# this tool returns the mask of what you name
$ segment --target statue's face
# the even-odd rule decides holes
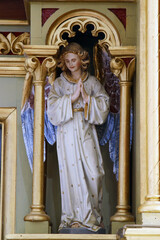
[[[65,63],[67,67],[71,72],[71,73],[79,71],[81,68],[81,61],[80,57],[76,54],[72,53],[67,53],[65,56]]]

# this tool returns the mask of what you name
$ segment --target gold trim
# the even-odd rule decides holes
[[[26,20],[6,20],[8,19],[4,20],[0,19],[0,25],[16,25],[25,26],[29,25],[29,22]]]
[[[25,64],[25,58],[21,57],[23,58],[17,57],[0,57],[0,76],[9,77],[25,77],[26,74],[24,66]]]
[[[16,161],[17,155],[16,151],[17,145],[17,112],[16,108],[0,108],[0,121],[3,125],[3,134],[2,138],[3,148],[2,159],[1,180],[2,178],[1,187],[1,216],[0,216],[2,221],[1,222],[1,239],[4,239],[5,235],[8,234],[13,234],[15,231],[15,226],[16,204]]]
[[[119,47],[109,47],[109,51],[112,56],[121,57],[119,56],[127,57],[136,56],[136,46],[121,46]]]
[[[67,44],[67,40],[64,40],[62,37],[64,33],[68,33],[69,37],[75,37],[75,33],[72,28],[76,25],[80,26],[79,27],[79,32],[80,30],[83,34],[87,29],[87,24],[91,24],[95,27],[92,31],[92,35],[97,37],[100,32],[103,32],[105,38],[101,40],[97,43],[101,44],[105,43],[109,46],[120,46],[120,37],[118,32],[116,28],[110,19],[109,19],[103,14],[99,12],[91,10],[85,9],[79,9],[77,10],[73,10],[66,13],[61,16],[54,21],[49,30],[46,39],[46,44],[49,45],[56,45],[60,46],[61,45],[66,46]]]
[[[58,46],[54,46],[38,45],[24,45],[24,51],[26,55],[31,56],[41,57],[52,56],[56,54],[58,49],[60,48]]]
[[[78,80],[74,79],[68,74],[66,73],[68,72],[63,72],[62,74],[64,78],[68,81],[72,83],[78,83],[79,79]],[[88,72],[83,72],[82,75],[81,79],[82,77],[82,82],[86,81],[88,77]]]
[[[73,108],[73,112],[83,112],[84,110],[84,108]]]
[[[88,107],[88,103],[86,103],[84,109],[84,113],[85,119],[87,119]]]

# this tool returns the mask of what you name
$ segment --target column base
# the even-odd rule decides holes
[[[51,226],[50,228],[49,223],[48,221],[44,221],[42,222],[25,222],[25,234],[47,234],[51,233]]]
[[[49,221],[50,219],[50,217],[44,212],[38,212],[40,213],[36,212],[30,212],[29,214],[24,217],[24,221],[36,222]]]
[[[122,213],[117,213],[110,218],[110,221],[113,222],[134,222],[134,218],[132,214],[131,216],[131,213],[127,212],[129,213],[121,214]]]
[[[42,205],[37,205],[39,206],[33,205],[31,207],[31,212],[27,215],[24,217],[24,221],[36,222],[49,221],[50,219],[50,217],[45,213],[43,209],[44,209],[44,206]]]
[[[111,222],[134,222],[134,218],[132,214],[131,214],[129,210],[130,210],[130,206],[128,205],[122,206],[124,205],[118,205],[117,207],[116,205],[117,212],[110,218]]]

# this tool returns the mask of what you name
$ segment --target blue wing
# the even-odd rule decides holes
[[[22,131],[23,133],[24,142],[29,163],[32,172],[33,170],[33,138],[34,120],[34,88],[33,86],[29,97],[25,104],[21,112]],[[44,134],[45,138],[49,144],[53,145],[55,143],[56,139],[56,127],[51,124],[49,120],[46,112],[47,106],[47,97],[50,90],[51,85],[48,83],[48,79],[46,79],[45,92],[45,103],[44,122]],[[45,141],[44,142],[44,162],[45,160],[46,152]]]
[[[96,55],[97,61],[97,68],[99,68],[98,74],[99,74],[98,78],[100,79],[106,90],[110,98],[110,111],[107,118],[106,122],[102,125],[96,127],[100,145],[105,145],[108,141],[109,145],[109,154],[111,159],[113,163],[113,171],[116,176],[117,181],[118,180],[119,164],[119,138],[120,116],[120,93],[119,78],[112,73],[110,69],[110,62],[111,58],[108,51],[107,47],[103,46],[97,45]],[[130,148],[132,144],[132,139],[133,117],[133,112],[131,107],[130,120]]]

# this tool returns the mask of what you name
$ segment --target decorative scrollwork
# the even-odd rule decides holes
[[[22,107],[22,110],[25,105],[26,101],[29,97],[31,89],[33,84],[41,85],[45,84],[46,75],[47,76],[49,76],[49,79],[51,83],[54,81],[55,76],[56,62],[54,58],[52,57],[47,57],[43,59],[40,59],[38,57],[27,57],[25,63],[26,75],[24,85],[22,98],[21,109]],[[41,62],[40,60],[41,60],[43,61]]]
[[[40,64],[39,60],[37,59],[39,58],[33,57],[28,57],[30,58],[26,58],[25,64],[25,68],[28,73],[29,71],[32,75],[35,70]]]
[[[68,37],[74,37],[76,33],[73,29],[75,27],[73,26],[78,26],[80,32],[85,33],[88,25],[92,25],[94,29],[90,32],[93,34],[91,35],[96,37],[100,34],[98,33],[103,33],[104,37],[104,38],[99,40],[99,44],[101,44],[105,43],[109,46],[118,46],[120,45],[120,41],[118,33],[116,29],[108,18],[97,12],[89,10],[79,10],[75,11],[72,11],[65,14],[56,20],[51,26],[47,36],[46,43],[49,45],[56,45],[60,46],[61,45],[65,46],[67,45],[67,41],[63,38],[63,34],[66,33],[68,34]]]
[[[4,55],[9,53],[11,49],[10,43],[8,39],[2,34],[0,32],[0,54],[4,54]]]
[[[12,52],[15,54],[22,55],[23,53],[23,45],[29,45],[30,43],[30,34],[28,33],[24,33],[20,35],[14,39],[11,45]]]
[[[40,64],[39,60],[35,57],[30,57],[26,59],[25,64],[25,68],[27,73],[26,74],[24,83],[22,99],[21,106],[22,110],[26,102],[29,97],[31,89],[33,82],[33,77],[35,69],[39,66],[40,66]]]
[[[47,74],[49,78],[49,83],[52,84],[53,84],[54,81],[56,76],[56,61],[53,57],[49,57],[45,59],[42,64],[42,68],[44,66],[47,72]]]
[[[120,58],[113,58],[112,60],[111,58],[110,65],[111,70],[118,78],[120,74],[121,73],[124,66],[124,61]]]
[[[0,54],[7,55],[11,50],[12,54],[21,55],[23,55],[23,45],[27,45],[30,44],[30,34],[28,33],[23,33],[16,37],[13,33],[9,33],[6,37],[1,33],[0,34]]]

